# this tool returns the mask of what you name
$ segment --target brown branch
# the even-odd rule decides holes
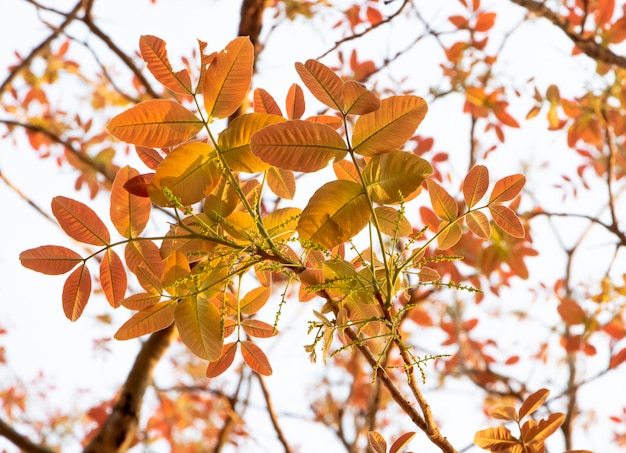
[[[2,419],[0,419],[0,437],[4,437],[7,439],[20,449],[23,453],[53,453],[55,451],[44,446],[36,444],[26,437],[18,432]]]
[[[615,65],[626,69],[626,57],[621,56],[616,54],[609,49],[590,38],[586,38],[574,30],[570,22],[549,8],[544,3],[534,0],[509,0],[512,2],[524,8],[538,16],[546,19],[559,28],[569,37],[576,47],[592,59],[608,64]]]
[[[264,379],[260,374],[256,373],[255,374],[258,380],[266,403],[267,411],[269,415],[270,419],[278,438],[286,453],[292,453],[292,449],[289,444],[285,436],[279,423],[272,404],[271,396],[265,384]]]
[[[112,410],[95,438],[88,444],[82,453],[99,453],[103,452],[114,453],[126,451],[131,443],[135,438],[139,422],[142,404],[145,392],[151,380],[154,369],[156,365],[169,346],[173,338],[175,330],[173,325],[163,330],[154,332],[142,346]]]

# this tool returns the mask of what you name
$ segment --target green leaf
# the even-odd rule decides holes
[[[352,135],[352,144],[354,152],[364,156],[370,156],[389,152],[399,149],[410,139],[425,116],[427,109],[426,102],[419,96],[392,96],[382,100],[380,108],[373,112],[359,117],[356,121]]]
[[[181,301],[175,311],[175,321],[180,337],[183,342],[194,354],[203,359],[211,361],[217,360],[222,354],[223,345],[223,341],[221,329],[221,316],[217,307],[208,300],[189,296]]]
[[[323,124],[299,120],[294,120],[283,123],[271,125],[259,131],[252,137],[251,144],[252,152],[263,161],[271,165],[284,169],[305,172],[314,172],[326,167],[331,160],[338,161],[345,157],[347,150],[346,145],[342,137],[332,128]]]
[[[363,175],[368,192],[374,202],[384,204],[396,203],[406,198],[420,187],[425,178],[434,173],[431,165],[425,160],[411,153],[400,151],[395,151],[391,153],[373,156],[364,169]]]
[[[316,191],[303,211],[298,224],[298,233],[300,238],[312,241],[329,249],[346,241],[360,232],[368,223],[371,215],[367,198],[360,185],[351,181],[339,180],[326,183]]]

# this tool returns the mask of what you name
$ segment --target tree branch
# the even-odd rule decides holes
[[[6,438],[16,446],[19,447],[22,452],[27,453],[53,453],[55,451],[44,446],[36,444],[26,437],[15,430],[11,426],[1,419],[0,420],[0,435]]]
[[[538,16],[546,19],[559,28],[567,35],[577,48],[591,58],[604,63],[618,66],[626,69],[626,58],[616,54],[606,47],[600,44],[591,38],[586,38],[579,32],[575,31],[569,21],[559,15],[549,8],[543,3],[535,0],[509,0],[512,2],[524,8]]]
[[[263,376],[257,373],[255,373],[258,380],[266,403],[267,411],[271,421],[273,427],[276,432],[278,438],[284,449],[285,453],[292,453],[292,449],[289,444],[284,434],[276,416],[271,399],[271,396],[265,384]]]

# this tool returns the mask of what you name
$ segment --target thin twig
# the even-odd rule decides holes
[[[267,411],[273,426],[278,438],[286,453],[292,453],[292,449],[289,444],[285,436],[279,423],[278,418],[274,410],[273,405],[270,394],[265,383],[263,376],[257,373],[255,373],[260,385],[266,404]]]

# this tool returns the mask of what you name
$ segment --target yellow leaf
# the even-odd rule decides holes
[[[170,100],[155,99],[140,103],[114,117],[107,126],[110,133],[120,140],[140,146],[158,148],[168,147],[180,144],[195,136],[203,127],[203,122],[197,118],[194,114],[178,103]]]
[[[408,96],[392,96],[382,100],[380,108],[373,112],[360,116],[357,120],[352,135],[352,145],[355,152],[364,156],[368,156],[390,152],[399,149],[410,139],[423,119],[427,111],[427,105],[424,99],[417,96]]]
[[[298,224],[298,233],[301,238],[321,245],[329,249],[346,241],[356,235],[366,226],[370,219],[370,212],[368,202],[362,188],[359,184],[349,181],[339,180],[326,183],[316,191],[303,211]]]
[[[113,337],[118,340],[126,340],[135,338],[164,329],[171,325],[174,320],[174,312],[177,304],[173,301],[164,301],[148,307],[138,312],[125,322],[118,330]]]
[[[333,109],[344,112],[344,98],[343,83],[340,77],[329,68],[322,63],[318,61],[310,59],[303,63],[295,63],[295,68],[303,82],[312,94],[321,102],[325,105]]]
[[[479,211],[471,211],[465,216],[465,220],[466,224],[471,231],[479,237],[487,241],[491,236],[491,226],[487,217],[485,214]]]
[[[435,214],[440,218],[444,220],[452,221],[456,219],[458,215],[458,206],[456,200],[442,187],[438,183],[431,179],[426,181],[431,202]]]
[[[248,37],[238,37],[232,41],[215,57],[205,73],[203,84],[204,106],[209,118],[226,118],[237,110],[243,101],[249,89],[253,73],[254,47]]]
[[[223,347],[223,341],[221,329],[221,316],[217,307],[209,301],[202,298],[191,297],[187,297],[179,303],[174,314],[176,326],[182,341],[194,354],[203,359],[211,361],[215,361],[221,356]]]
[[[331,160],[337,161],[343,159],[347,151],[346,145],[342,137],[330,127],[323,124],[299,120],[295,120],[268,126],[256,133],[252,138],[251,142],[252,152],[266,163],[283,169],[306,172],[314,172],[326,167]]]
[[[438,231],[439,231],[437,238],[438,240],[438,248],[442,250],[446,250],[452,247],[458,243],[462,236],[462,227],[457,223],[449,224],[451,223],[445,220],[440,224]]]
[[[302,211],[298,208],[292,207],[287,208],[280,208],[271,212],[263,218],[263,222],[271,237],[276,241],[283,241],[287,240],[295,233],[297,225],[298,219]]]
[[[169,294],[176,296],[186,295],[189,291],[183,280],[190,274],[190,267],[187,258],[181,252],[177,251],[167,257],[165,261],[165,266],[163,271],[162,284]]]
[[[349,80],[343,83],[343,88],[345,103],[345,114],[362,115],[375,111],[380,107],[381,101],[379,97],[360,83],[353,80]]]
[[[514,421],[518,420],[518,415],[515,407],[511,406],[499,406],[492,409],[489,413],[490,417],[502,420],[510,421]]]
[[[295,177],[292,171],[283,169],[276,167],[271,167],[266,171],[267,184],[271,191],[276,195],[281,198],[289,200],[293,199],[296,189]]]
[[[162,206],[170,206],[169,202],[163,193],[163,188],[167,188],[178,198],[183,205],[188,206],[201,200],[211,192],[219,180],[220,172],[214,162],[215,150],[207,144],[199,142],[192,142],[175,149],[167,155],[157,168],[149,192],[151,200],[155,203]]]
[[[518,441],[506,427],[502,426],[498,426],[498,427],[481,430],[475,433],[474,442],[475,445],[481,448],[488,449],[491,451],[506,451],[510,453],[522,451]],[[514,449],[519,446],[519,450]]]
[[[413,231],[410,222],[403,215],[401,219],[399,211],[391,207],[385,206],[379,206],[374,208],[376,217],[377,217],[381,232],[387,235],[395,237],[405,237],[410,235]]]

